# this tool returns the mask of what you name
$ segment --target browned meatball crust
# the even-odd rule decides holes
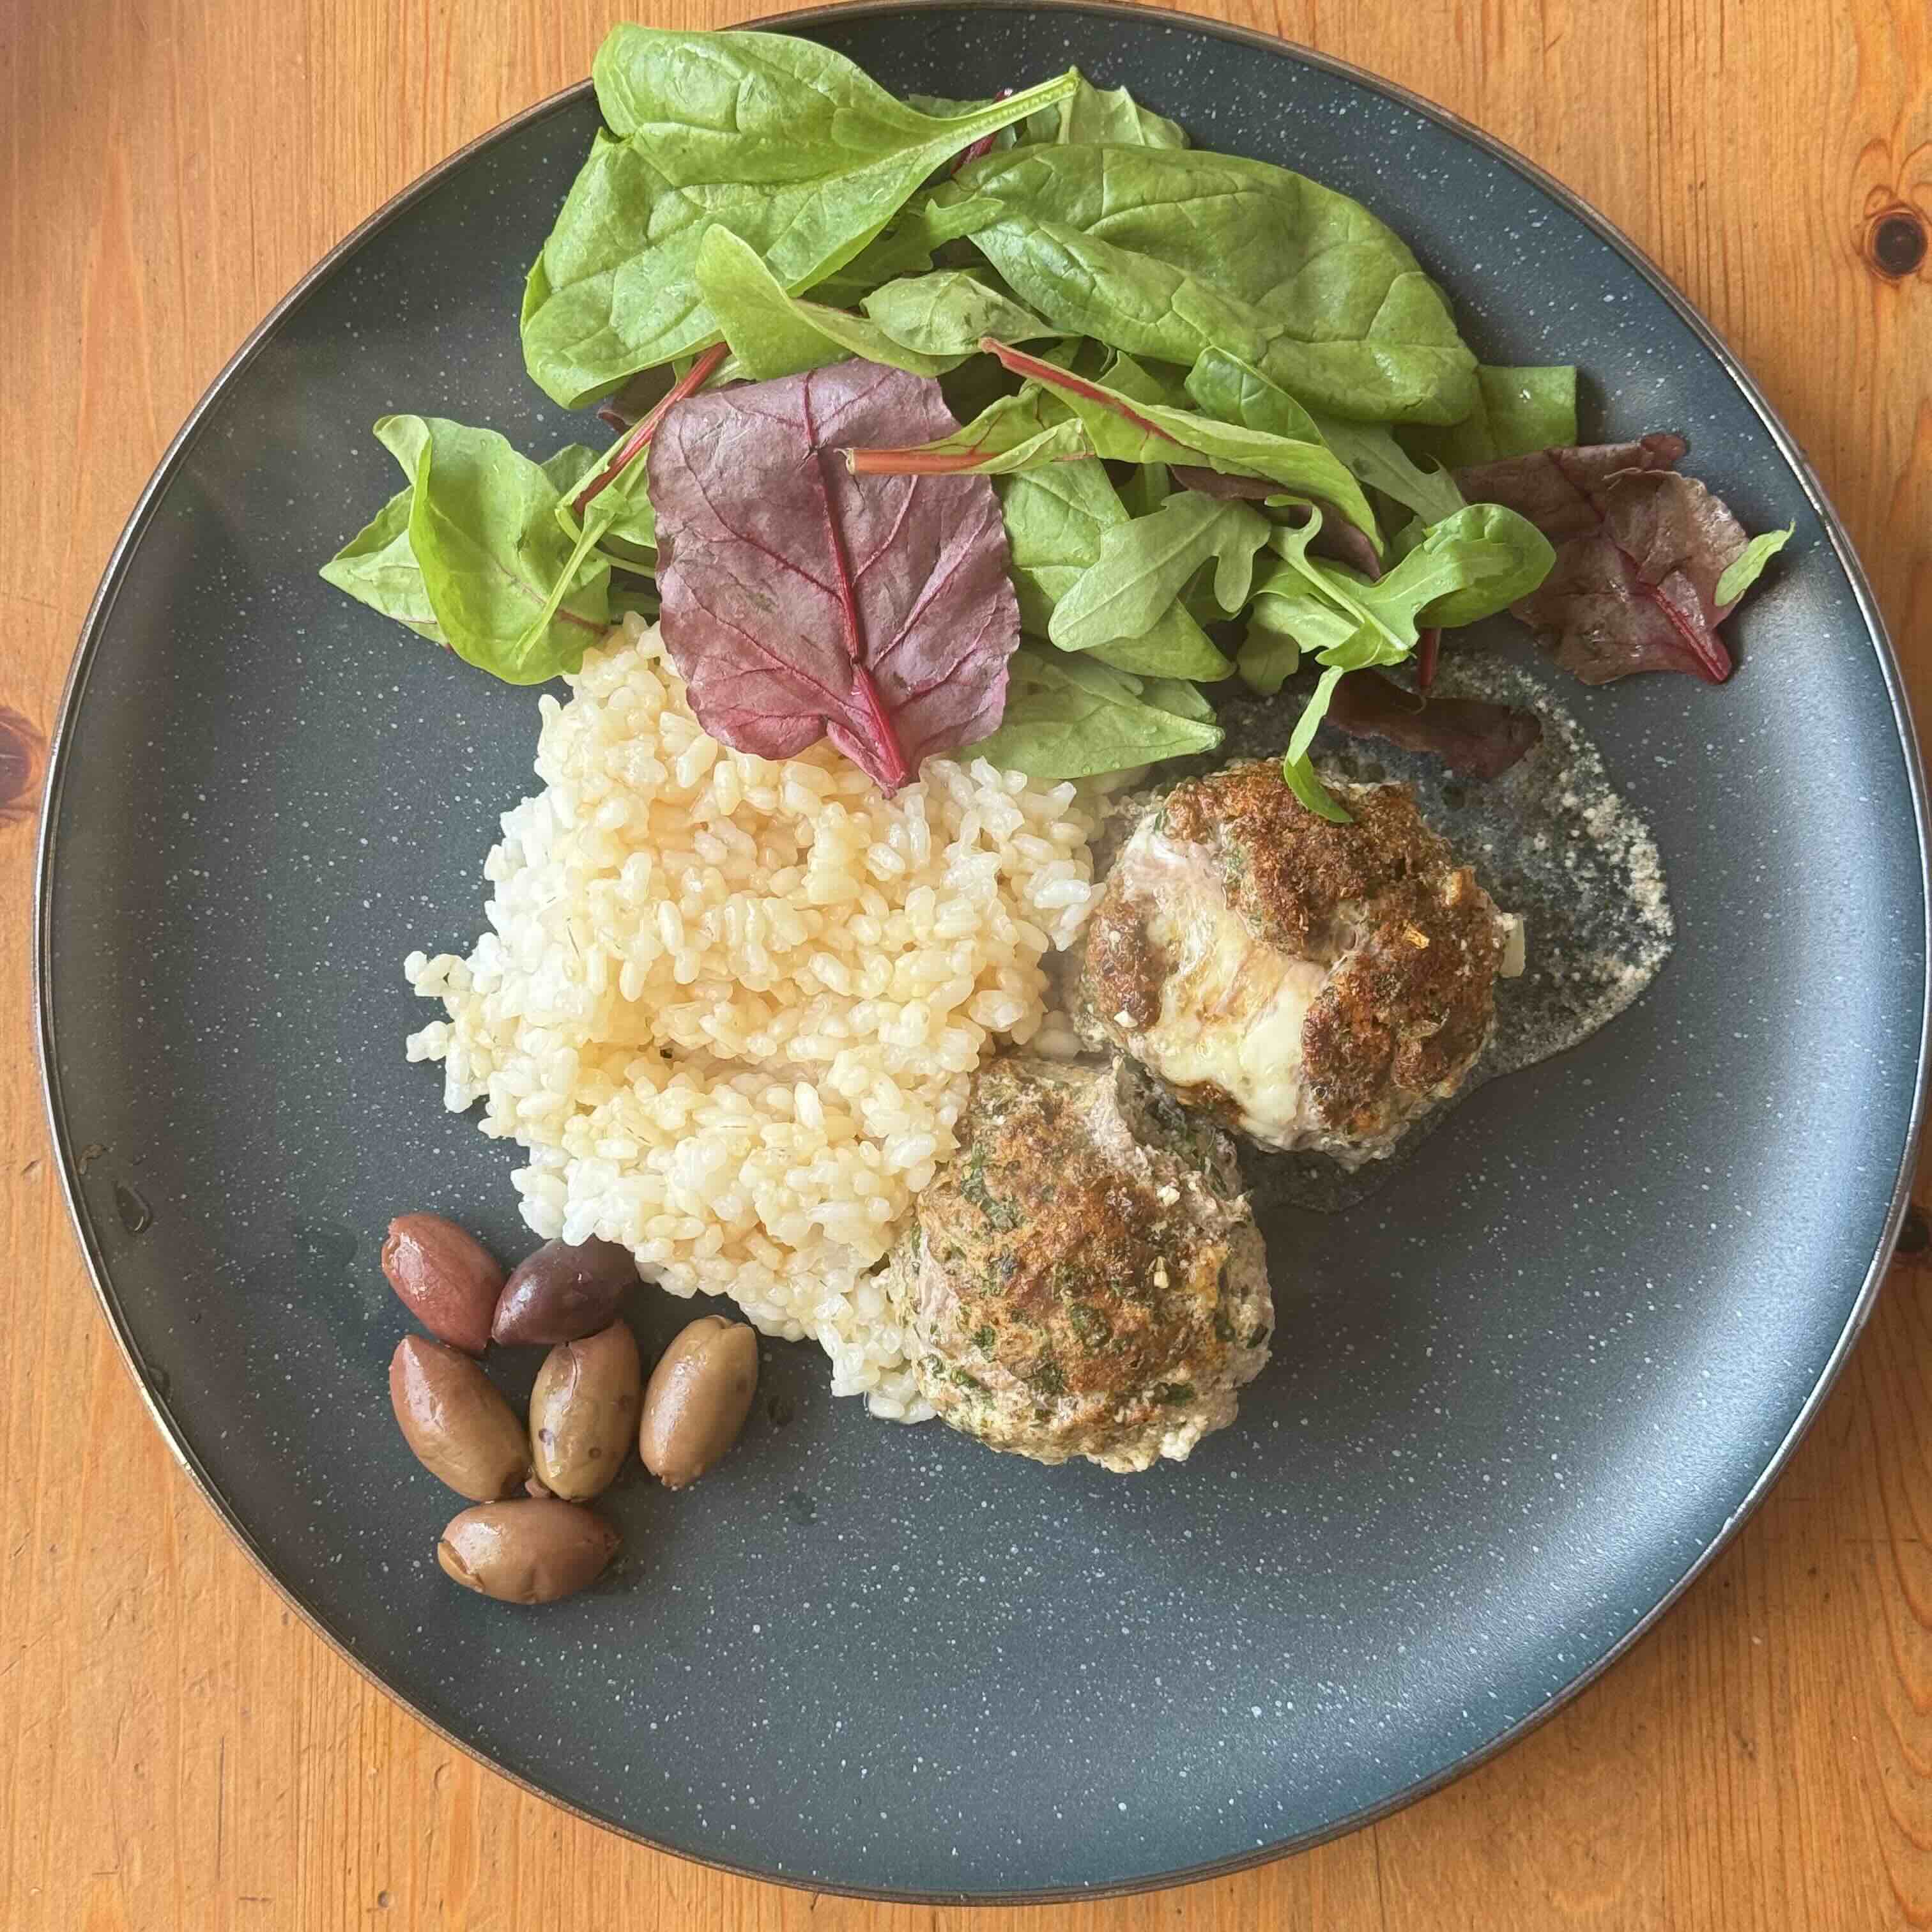
[[[887,1266],[887,1278],[922,1391],[943,1419],[994,1446],[1054,1463],[1082,1454],[1112,1470],[1142,1470],[1160,1455],[1184,1457],[1201,1436],[1233,1418],[1235,1390],[1264,1363],[1274,1320],[1264,1259],[1226,1138],[1205,1123],[1190,1122],[1131,1068],[1075,1065],[1012,1055],[983,1068],[960,1126],[960,1151],[918,1198],[915,1225]]]
[[[1316,1147],[1348,1161],[1386,1152],[1416,1113],[1458,1085],[1486,1042],[1512,925],[1425,821],[1406,786],[1336,784],[1354,822],[1332,824],[1300,804],[1272,762],[1255,762],[1184,782],[1148,811],[1118,856],[1087,932],[1082,1000],[1100,1031],[1167,1081],[1179,1096],[1273,1147]]]

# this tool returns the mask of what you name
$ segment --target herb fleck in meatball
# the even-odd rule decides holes
[[[1209,1123],[1190,1118],[1129,1064],[1071,1064],[1013,1055],[992,1061],[981,1071],[960,1126],[961,1150],[917,1199],[915,1222],[886,1264],[886,1280],[923,1393],[944,1420],[996,1448],[1055,1464],[1078,1454],[1118,1472],[1146,1469],[1159,1456],[1185,1458],[1199,1438],[1233,1420],[1236,1391],[1264,1366],[1274,1322],[1264,1246],[1240,1188],[1230,1142]]]
[[[1146,812],[1118,855],[1087,931],[1081,998],[1090,1024],[1164,1081],[1180,1099],[1274,1149],[1318,1149],[1349,1166],[1387,1154],[1416,1115],[1458,1087],[1484,1046],[1493,1018],[1493,982],[1514,967],[1519,932],[1421,818],[1406,786],[1339,784],[1332,787],[1354,822],[1334,824],[1301,806],[1270,762],[1244,764],[1180,784]]]

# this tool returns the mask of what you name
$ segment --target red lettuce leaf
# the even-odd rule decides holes
[[[664,418],[649,448],[649,490],[658,519],[663,637],[704,728],[727,746],[766,757],[794,755],[824,735],[890,792],[909,782],[923,757],[984,739],[1000,724],[1019,622],[999,502],[989,480],[968,476],[852,476],[836,453],[842,445],[920,444],[957,430],[935,380],[850,360],[792,377],[728,388],[677,403]]]
[[[1688,445],[1681,436],[1656,433],[1634,442],[1552,448],[1458,470],[1454,481],[1468,502],[1496,502],[1514,510],[1537,526],[1552,544],[1598,530],[1602,521],[1602,494],[1612,477],[1627,471],[1670,470],[1687,453]]]
[[[1482,781],[1493,778],[1520,760],[1541,741],[1542,724],[1534,712],[1486,700],[1454,698],[1423,698],[1376,671],[1361,669],[1340,678],[1332,694],[1325,722],[1352,736],[1380,737],[1404,749],[1435,755],[1456,774]]]
[[[1684,671],[1718,684],[1730,676],[1733,660],[1715,629],[1731,608],[1717,602],[1716,586],[1726,568],[1746,548],[1747,535],[1724,503],[1696,480],[1669,470],[1628,470],[1613,476],[1596,491],[1599,527],[1564,542],[1544,584],[1514,608],[1564,666],[1584,682],[1600,683],[1644,671]]]

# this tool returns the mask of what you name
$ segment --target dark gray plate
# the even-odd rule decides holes
[[[1642,1630],[1765,1490],[1863,1321],[1892,1238],[1917,1120],[1927,989],[1923,794],[1896,674],[1862,577],[1809,469],[1706,327],[1599,219],[1492,142],[1366,77],[1257,37],[1141,11],[975,6],[855,8],[808,25],[893,86],[976,95],[1077,62],[1182,119],[1200,141],[1300,166],[1384,214],[1454,292],[1489,360],[1580,362],[1606,433],[1676,427],[1750,526],[1797,521],[1796,542],[1741,626],[1744,668],[1727,689],[1640,679],[1576,702],[1662,842],[1682,926],[1678,955],[1642,1005],[1577,1054],[1484,1090],[1387,1191],[1342,1216],[1282,1216],[1269,1230],[1279,1275],[1295,1274],[1270,1372],[1191,1462],[1132,1480],[997,1458],[936,1427],[899,1431],[830,1398],[815,1352],[767,1346],[765,1392],[741,1454],[682,1498],[633,1484],[616,1498],[628,1552],[613,1586],[539,1614],[458,1594],[430,1559],[452,1498],[406,1454],[387,1413],[384,1364],[404,1323],[375,1258],[393,1211],[440,1208],[519,1252],[508,1153],[441,1109],[437,1071],[404,1063],[401,1037],[427,1016],[404,986],[401,955],[473,936],[496,818],[530,785],[534,704],[410,640],[320,583],[314,567],[394,485],[369,423],[394,406],[453,414],[547,448],[566,428],[522,376],[514,326],[519,286],[596,122],[583,89],[534,110],[420,182],[332,256],[248,343],[185,428],[131,520],[86,626],[61,720],[44,834],[38,952],[49,1096],[76,1218],[110,1318],[189,1472],[291,1599],[366,1669],[449,1736],[565,1803],[665,1847],[788,1881],[886,1893],[984,1896],[1130,1886],[1250,1861],[1362,1820],[1440,1781],[1535,1720]],[[659,1340],[691,1312],[651,1296],[643,1323]]]

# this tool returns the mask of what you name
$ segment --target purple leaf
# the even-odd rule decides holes
[[[1351,671],[1339,680],[1332,694],[1325,721],[1352,736],[1380,737],[1404,749],[1436,756],[1454,773],[1477,779],[1492,779],[1518,762],[1541,741],[1541,722],[1533,711],[1485,700],[1453,698],[1423,698],[1372,670]]]
[[[836,453],[840,446],[922,443],[956,430],[935,380],[850,360],[793,377],[729,388],[679,402],[664,418],[649,448],[649,485],[662,551],[662,634],[703,728],[725,745],[766,757],[793,756],[824,735],[890,792],[914,776],[922,758],[988,736],[1000,722],[1019,622],[999,502],[988,480],[964,476],[853,476]]]
[[[1560,545],[1555,565],[1540,587],[1514,608],[1565,668],[1587,683],[1600,683],[1635,673],[1654,670],[1689,672],[1714,685],[1730,676],[1733,660],[1714,628],[1730,609],[1716,602],[1716,586],[1726,568],[1746,547],[1747,535],[1725,505],[1698,482],[1669,470],[1626,470],[1595,490],[1598,526]]]
[[[1601,495],[1612,477],[1629,470],[1669,470],[1688,452],[1686,440],[1672,434],[1654,434],[1634,442],[1547,449],[1456,470],[1454,479],[1467,501],[1497,502],[1512,509],[1537,526],[1553,544],[1560,545],[1570,537],[1596,532],[1602,521]]]
[[[1263,501],[1269,497],[1287,494],[1286,486],[1258,477],[1224,473],[1202,466],[1178,464],[1170,466],[1171,477],[1179,485],[1218,500]]]

